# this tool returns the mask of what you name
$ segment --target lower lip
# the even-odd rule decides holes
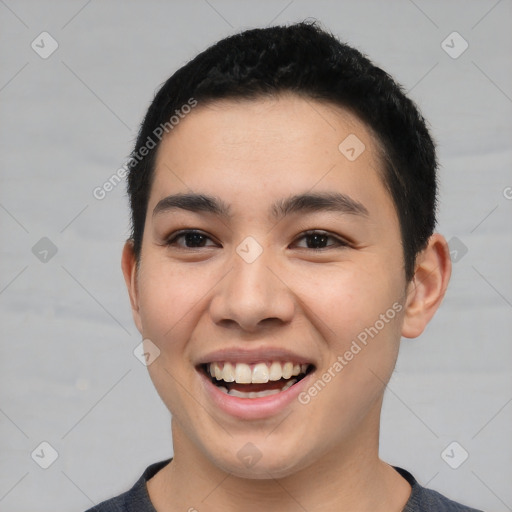
[[[277,414],[290,405],[307,386],[307,382],[313,374],[312,372],[286,390],[274,395],[256,398],[242,398],[233,396],[225,393],[218,388],[203,372],[199,371],[201,377],[206,391],[217,407],[224,412],[237,418],[250,420],[266,418]]]

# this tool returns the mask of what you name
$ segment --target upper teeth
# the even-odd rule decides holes
[[[291,362],[285,362],[275,361],[271,363],[259,363],[254,365],[250,365],[245,363],[234,363],[226,362],[222,363],[214,362],[207,365],[210,375],[218,380],[223,380],[226,382],[234,382],[242,384],[257,383],[266,383],[269,381],[277,381],[282,378],[287,379],[298,375],[307,371],[308,364],[295,364]]]

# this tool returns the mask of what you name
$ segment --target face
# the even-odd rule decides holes
[[[289,95],[278,98],[220,102],[195,108],[160,145],[148,206],[139,268],[136,272],[132,254],[125,248],[125,269],[137,326],[150,349],[160,353],[148,368],[157,391],[172,414],[176,458],[184,447],[218,468],[236,475],[258,478],[289,475],[313,464],[354,453],[376,440],[383,390],[395,365],[402,324],[406,285],[399,225],[391,197],[384,186],[376,143],[366,126],[348,112],[328,104]]]

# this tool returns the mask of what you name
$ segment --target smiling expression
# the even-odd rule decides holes
[[[161,352],[148,369],[159,394],[173,416],[173,431],[180,442],[219,468],[242,476],[287,475],[327,457],[346,455],[365,442],[377,443],[382,394],[396,361],[404,313],[395,314],[343,368],[333,372],[333,364],[350,349],[352,342],[396,304],[405,302],[406,284],[400,230],[394,204],[382,180],[382,164],[376,141],[368,128],[347,110],[290,94],[272,98],[199,104],[160,144],[148,205],[139,268],[131,276],[131,294],[136,326]],[[351,134],[364,144],[364,150],[356,159],[349,159],[338,147]],[[297,398],[329,371],[332,377],[306,405]],[[249,467],[242,455],[249,449],[258,453],[258,463]]]

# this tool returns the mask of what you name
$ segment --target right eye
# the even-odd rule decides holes
[[[171,235],[164,244],[167,246],[175,246],[188,249],[193,249],[205,247],[218,246],[209,236],[202,232],[197,230],[181,230]]]

